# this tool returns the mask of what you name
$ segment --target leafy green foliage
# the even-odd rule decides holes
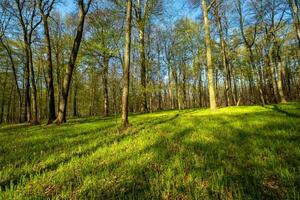
[[[298,199],[300,195],[300,137],[300,103],[291,103],[262,107],[258,106],[246,107],[233,107],[223,108],[213,112],[207,109],[194,109],[182,111],[166,111],[150,114],[132,115],[130,120],[132,124],[127,130],[118,134],[115,128],[115,122],[113,118],[96,118],[74,119],[61,126],[42,126],[12,125],[0,127],[0,199],[42,199],[46,198],[61,199],[122,199],[126,198],[159,199]]]

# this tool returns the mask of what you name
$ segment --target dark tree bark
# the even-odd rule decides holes
[[[158,64],[157,62],[158,67],[157,72],[158,90],[158,110],[161,110],[162,108],[162,96],[161,89],[162,91],[161,75],[161,71],[160,56],[160,47],[158,43],[157,45],[157,52],[158,56],[157,60]]]
[[[78,105],[77,101],[78,87],[76,83],[74,84],[73,99],[73,117],[78,117]]]
[[[104,115],[105,117],[109,115],[109,104],[108,87],[108,75],[109,61],[109,57],[106,55],[104,55],[103,62],[103,87],[104,103]]]
[[[53,81],[53,73],[52,54],[51,45],[49,29],[48,20],[49,16],[54,4],[55,0],[48,2],[49,4],[46,3],[42,0],[38,0],[38,3],[40,14],[42,18],[44,29],[45,44],[47,52],[47,70],[48,98],[48,124],[52,123],[55,119],[56,118],[55,109],[54,86]]]
[[[136,13],[137,22],[139,35],[139,41],[140,61],[140,65],[141,85],[141,111],[144,112],[148,112],[147,104],[147,100],[146,81],[146,63],[145,44],[145,16],[142,15],[141,1],[139,0],[138,1],[138,3]]]
[[[0,123],[4,122],[3,121],[4,112],[5,100],[6,98],[5,97],[6,91],[5,93],[6,89],[8,76],[8,68],[6,68],[4,80],[5,81],[1,82],[1,83],[3,87],[2,90],[3,92],[1,96],[0,114]]]
[[[73,44],[69,60],[66,70],[63,82],[62,93],[62,95],[60,99],[58,116],[54,122],[58,124],[60,124],[67,121],[66,120],[67,104],[70,86],[71,81],[74,68],[76,63],[76,59],[78,54],[79,49],[83,33],[84,24],[86,15],[89,9],[91,2],[91,0],[88,1],[86,5],[85,6],[83,0],[79,0],[78,2],[79,12],[79,20],[78,24],[75,38]]]
[[[61,39],[62,41],[62,36],[60,24],[60,18],[58,18],[57,21],[58,21],[55,27],[55,46],[54,44],[55,50],[55,56],[56,72],[55,76],[56,76],[57,91],[58,97],[57,96],[58,101],[57,102],[56,109],[60,108],[59,107],[59,101],[61,97],[62,86],[61,81],[61,69],[63,65],[61,63],[61,59],[63,62],[64,58],[64,53],[62,49],[62,44]],[[57,112],[58,114],[58,109]]]
[[[0,40],[0,41],[2,45],[6,51],[9,58],[9,59],[13,72],[14,79],[18,95],[19,110],[18,122],[21,123],[22,121],[22,97],[20,89],[18,83],[18,77],[16,71],[15,63],[14,62],[12,53],[11,49],[7,43],[6,45],[1,37]]]
[[[172,75],[174,80],[175,86],[175,94],[176,98],[175,101],[176,103],[175,107],[180,110],[181,108],[180,96],[179,91],[179,87],[178,83],[179,85],[178,76],[176,70],[177,69],[173,69],[172,71]]]
[[[22,28],[23,33],[23,37],[25,48],[26,61],[25,64],[25,77],[26,81],[25,85],[26,89],[25,94],[25,100],[27,115],[27,119],[28,123],[29,121],[33,124],[39,124],[38,116],[37,103],[37,93],[35,80],[33,62],[31,45],[32,41],[32,35],[34,31],[38,26],[41,22],[41,19],[37,20],[36,19],[37,15],[36,10],[37,4],[36,6],[36,1],[33,1],[32,4],[26,6],[30,7],[30,15],[26,15],[24,19],[24,12],[26,1],[24,0],[15,0],[15,3],[17,7],[18,17],[19,22]],[[32,101],[32,105],[33,113],[31,113],[30,87],[30,78],[31,77],[32,96],[33,95]]]
[[[29,56],[30,70],[31,75],[32,95],[33,95],[32,100],[32,108],[33,110],[31,124],[39,124],[38,116],[37,101],[37,91],[35,79],[35,76],[33,64],[33,58],[31,44],[31,40],[28,47]]]
[[[13,118],[13,115],[11,115],[11,108],[12,100],[12,96],[14,92],[14,88],[15,87],[11,88],[9,95],[7,106],[6,118],[5,122],[6,120],[6,124],[7,123],[11,121],[10,119]]]

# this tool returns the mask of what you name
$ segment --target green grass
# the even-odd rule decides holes
[[[38,126],[16,125],[4,126],[0,128],[0,199],[182,199],[300,199],[300,103],[290,103],[283,105],[272,105],[264,107],[256,106],[223,108],[213,112],[207,109],[198,109],[179,111],[167,111],[150,114],[134,115],[130,117],[131,127],[119,134],[115,128],[115,122],[113,118],[102,119],[98,118],[72,119],[69,123],[59,126],[54,125],[46,126]]]

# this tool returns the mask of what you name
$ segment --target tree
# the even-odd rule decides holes
[[[79,19],[75,38],[73,42],[73,44],[68,64],[65,74],[63,82],[62,95],[60,101],[59,110],[58,115],[55,121],[55,123],[60,124],[66,121],[67,102],[68,98],[71,80],[73,71],[75,66],[76,60],[80,45],[83,33],[84,24],[86,15],[87,15],[91,2],[91,0],[89,0],[85,5],[83,1],[84,0],[78,0],[79,14],[78,12],[79,18]]]
[[[225,76],[224,80],[225,86],[225,98],[226,106],[231,105],[231,102],[233,102],[232,94],[231,79],[231,72],[228,59],[227,47],[226,42],[224,37],[223,28],[222,18],[220,12],[220,8],[222,5],[223,1],[218,0],[216,7],[215,5],[213,11],[213,12],[215,16],[217,24],[218,33],[219,33],[220,42],[220,46],[222,58],[222,62],[225,72]],[[222,17],[225,18],[225,16]]]
[[[152,13],[156,11],[161,10],[161,2],[158,0],[137,0],[137,6],[135,3],[134,6],[135,13],[137,25],[139,38],[140,63],[141,89],[141,111],[144,112],[148,112],[147,103],[147,98],[146,77],[146,64],[145,43],[145,27],[148,22],[149,24],[149,20]]]
[[[281,57],[281,47],[284,41],[281,40],[278,35],[281,30],[284,29],[283,20],[285,12],[286,5],[280,1],[272,0],[274,1],[266,1],[263,5],[261,9],[269,11],[270,15],[265,15],[261,14],[263,21],[262,26],[264,26],[265,32],[265,39],[268,46],[266,56],[267,54],[267,63],[270,67],[270,71],[272,82],[273,92],[275,96],[275,101],[279,100],[280,102],[285,103],[286,99],[283,90],[283,63]],[[258,13],[265,12],[259,10]],[[277,61],[277,69],[276,66],[276,59]],[[276,71],[278,72],[276,78]],[[282,35],[282,33],[279,34]]]
[[[0,25],[1,23],[0,30],[0,44],[2,45],[6,52],[9,59],[10,64],[13,72],[14,80],[18,95],[19,105],[18,104],[19,110],[18,122],[21,123],[22,121],[22,96],[20,88],[18,82],[17,69],[13,56],[13,52],[10,44],[6,37],[8,26],[10,22],[11,18],[10,19],[10,14],[6,12],[3,4],[1,4],[2,16],[0,19]]]
[[[85,0],[79,1],[73,12],[63,15],[57,7],[59,0],[2,0],[0,4],[0,113],[3,123],[26,121],[36,124],[43,119],[51,123],[57,114],[55,121],[59,124],[65,122],[68,114],[78,117],[116,114],[122,112],[122,127],[128,127],[128,112],[152,111],[167,109],[180,109],[206,107],[213,108],[232,105],[244,105],[265,104],[299,100],[300,89],[299,74],[299,48],[297,34],[297,12],[299,1],[291,0],[267,0],[263,1],[251,0],[192,0],[197,7],[196,13],[201,14],[201,18],[189,14],[195,11],[191,9],[188,14],[182,12],[179,5],[184,6],[182,1],[143,0],[131,1],[130,24],[128,20],[128,1],[114,0],[89,2]],[[77,12],[81,17],[76,17]]]
[[[127,0],[126,22],[125,33],[125,49],[124,58],[123,77],[123,84],[122,105],[122,120],[121,124],[123,128],[125,128],[129,125],[128,116],[128,98],[129,94],[130,68],[130,61],[131,41],[131,31],[132,11],[132,0]]]
[[[279,39],[276,38],[274,43],[276,50],[276,56],[278,64],[278,77],[277,86],[280,99],[281,103],[285,103],[287,102],[283,91],[283,64],[281,56],[281,45]]]
[[[24,0],[15,0],[15,4],[17,8],[17,17],[22,28],[23,34],[23,40],[25,48],[26,61],[25,65],[26,73],[25,78],[26,76],[26,89],[25,102],[27,113],[27,121],[33,124],[39,124],[38,116],[37,103],[37,92],[35,80],[33,61],[32,49],[31,44],[32,46],[32,39],[33,33],[38,26],[41,22],[41,18],[36,19],[38,15],[37,10],[37,3],[35,0],[31,2]],[[31,112],[30,88],[30,82],[29,80],[31,76],[31,85],[33,92],[32,91],[33,96],[32,101],[33,115]]]
[[[296,36],[298,40],[298,45],[300,49],[300,19],[299,12],[300,14],[299,10],[300,4],[298,0],[287,0],[288,3],[292,12],[293,19],[295,28]]]
[[[40,14],[43,22],[44,27],[45,47],[46,45],[47,55],[47,76],[48,96],[48,107],[49,105],[48,112],[48,124],[52,123],[55,119],[56,118],[55,109],[54,87],[53,80],[53,71],[52,58],[52,54],[50,36],[49,30],[48,19],[53,8],[55,1],[56,0],[48,1],[38,0],[38,5]]]
[[[104,109],[104,116],[108,116],[110,112],[110,106],[109,99],[110,95],[109,86],[109,70],[112,59],[118,59],[119,47],[120,43],[123,29],[122,22],[119,18],[119,10],[113,7],[111,8],[103,8],[98,4],[93,4],[93,12],[89,16],[87,24],[88,24],[88,31],[90,35],[89,39],[84,43],[84,50],[86,57],[88,57],[89,61],[92,61],[91,65],[99,65],[99,68],[101,68],[102,88],[102,92],[104,99],[103,107]]]
[[[209,8],[212,6],[209,6],[208,8],[206,0],[202,0],[202,8],[204,21],[205,31],[205,40],[206,46],[207,66],[207,72],[209,88],[210,104],[210,108],[213,110],[215,110],[217,106],[216,105],[215,89],[214,76],[213,74],[214,70],[212,60],[211,37],[210,39],[210,23],[208,17]]]
[[[237,0],[237,9],[239,17],[239,22],[241,34],[244,42],[249,53],[249,59],[250,65],[252,68],[254,80],[256,80],[258,87],[260,99],[261,104],[264,106],[266,102],[265,101],[263,87],[262,79],[261,70],[259,67],[257,70],[257,66],[255,64],[255,59],[253,51],[253,47],[255,44],[257,36],[258,27],[261,16],[256,16],[257,20],[254,23],[253,27],[249,26],[247,30],[245,32],[244,23],[244,17],[243,12],[244,12],[241,0]],[[254,95],[253,88],[251,89],[252,95],[251,93],[252,97]],[[256,6],[254,2],[254,6]],[[252,76],[251,79],[253,79]]]
[[[300,56],[300,4],[299,0],[287,0],[288,4],[289,4],[293,19],[294,26],[296,34],[296,36],[298,40],[298,46],[297,53],[298,59]],[[298,78],[298,86],[300,89],[300,68],[299,66],[297,72]]]

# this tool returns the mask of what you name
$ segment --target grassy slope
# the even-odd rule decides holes
[[[0,129],[0,183],[1,187],[0,198],[8,199],[69,198],[77,199],[96,198],[109,199],[113,198],[168,199],[272,199],[300,199],[300,104],[293,103],[284,105],[275,105],[264,108],[259,106],[222,108],[217,111],[201,110],[170,111],[148,114],[131,116],[132,127],[120,134],[116,132],[114,119],[83,119],[73,120],[66,124],[59,127],[54,125],[29,127],[24,125],[5,126]]]

